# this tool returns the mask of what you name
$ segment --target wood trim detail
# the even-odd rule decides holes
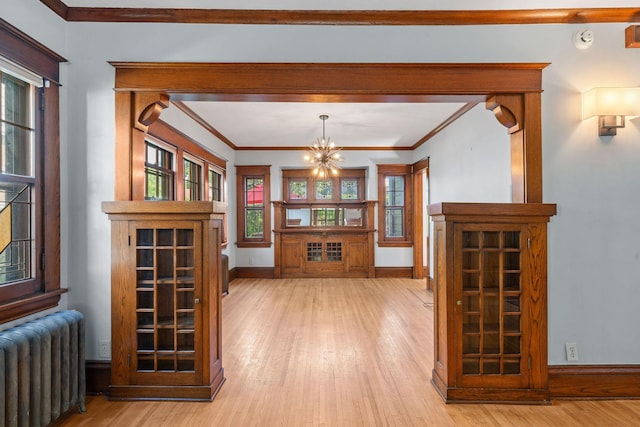
[[[134,113],[136,118],[134,125],[140,131],[147,132],[150,125],[155,122],[159,118],[162,111],[169,106],[169,96],[165,93],[137,93],[135,96],[135,109]]]
[[[413,267],[375,267],[375,278],[406,278],[413,279]]]
[[[202,127],[224,143],[231,148],[237,150],[238,148],[235,144],[210,124],[199,115],[190,108],[182,101],[171,101],[174,105]]]
[[[180,100],[334,102],[485,102],[488,97],[499,96],[503,99],[520,97],[523,107],[520,129],[512,134],[512,170],[513,202],[542,202],[541,127],[541,98],[542,70],[549,64],[543,63],[272,63],[160,63],[110,62],[116,69],[115,87],[116,93],[116,200],[136,199],[130,184],[136,180],[130,167],[140,153],[125,153],[143,137],[131,129],[131,100],[144,93],[167,93],[172,101]],[[517,119],[519,113],[506,101],[501,101]]]
[[[412,151],[416,149],[439,133],[477,105],[477,102],[469,102],[455,112],[432,130],[418,141],[411,147]]]
[[[86,382],[86,391],[88,395],[108,395],[111,375],[111,361],[93,360],[88,360],[85,362]]]
[[[552,399],[605,399],[640,398],[640,365],[589,365],[569,366],[558,365],[549,367],[549,389]]]
[[[640,8],[568,8],[546,9],[496,10],[271,10],[139,8],[72,7],[68,7],[59,0],[42,0],[40,1],[68,22],[138,22],[228,24],[291,25],[492,25],[515,24],[555,24],[633,22],[638,20]]]
[[[640,25],[632,25],[627,27],[625,31],[625,48],[640,48]]]
[[[274,267],[235,267],[233,270],[233,278],[251,278],[270,279],[274,278]],[[230,276],[230,282],[231,280],[231,274]]]
[[[39,42],[25,34],[7,22],[0,18],[0,54],[6,58],[47,79],[59,86],[59,64],[68,61]]]

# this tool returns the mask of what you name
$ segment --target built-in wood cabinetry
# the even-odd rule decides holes
[[[117,399],[157,399],[212,400],[224,380],[221,363],[221,229],[223,216],[213,212],[213,202],[122,201],[103,203],[103,211],[110,216],[112,233],[112,351],[110,397]]]
[[[364,192],[365,169],[341,170],[338,176],[321,178],[313,175],[310,170],[283,170],[283,190],[284,200],[274,202],[275,265],[274,274],[275,278],[292,277],[375,277],[373,236],[375,231],[371,226],[374,216],[375,201],[365,201]]]
[[[447,402],[497,401],[510,402],[545,402],[549,400],[547,362],[547,221],[557,210],[554,204],[498,204],[442,203],[429,206],[429,213],[434,222],[434,298],[435,354],[432,382]]]

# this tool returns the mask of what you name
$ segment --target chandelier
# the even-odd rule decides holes
[[[322,121],[322,138],[318,138],[314,144],[309,148],[309,152],[304,158],[314,169],[313,173],[322,178],[328,177],[330,173],[337,176],[339,167],[336,164],[336,162],[344,161],[339,152],[342,148],[336,148],[334,143],[330,141],[330,138],[325,138],[325,122],[329,116],[327,115],[320,115],[319,117]]]

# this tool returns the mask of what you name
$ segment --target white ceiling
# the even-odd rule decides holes
[[[388,147],[411,147],[465,104],[458,103],[308,103],[288,102],[184,102],[188,107],[205,120],[235,145],[242,148],[251,147],[267,148],[272,147],[307,147],[322,135],[322,120],[318,117],[324,113],[329,116],[325,123],[326,136],[341,147],[379,148]]]

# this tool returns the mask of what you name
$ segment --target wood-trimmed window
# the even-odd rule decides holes
[[[59,63],[66,60],[0,19],[0,81],[2,86],[0,100],[0,221],[0,323],[55,307],[65,289],[60,288],[59,120]]]
[[[205,174],[201,171],[214,168],[220,176],[220,188],[224,190],[224,183],[226,175],[226,162],[203,148],[196,142],[181,132],[165,122],[158,120],[149,127],[148,133],[149,137],[145,144],[151,143],[176,154],[172,166],[175,177],[173,200],[183,201],[194,200],[216,200],[209,197],[209,191],[202,190],[209,187],[209,173]]]
[[[209,166],[208,171],[208,200],[223,202],[224,200],[224,175],[223,171],[217,168]]]
[[[412,246],[412,186],[411,165],[378,165],[378,242],[379,246],[397,246],[401,247]]]
[[[313,174],[313,169],[287,169],[282,171],[283,181],[283,200],[288,203],[312,203],[314,202],[325,203],[331,202],[336,203],[362,203],[366,198],[364,192],[366,176],[366,169],[342,169],[337,176],[333,176],[321,178]]]
[[[175,177],[173,160],[175,156],[174,152],[158,143],[146,140],[145,143],[145,200],[174,200]]]
[[[236,166],[237,200],[237,247],[271,247],[271,228],[270,209],[271,205],[270,194],[270,166]]]
[[[209,152],[189,137],[165,122],[158,120],[149,126],[145,145],[153,144],[174,155],[173,160],[164,162],[165,169],[171,168],[170,172],[174,178],[171,188],[172,194],[171,200],[183,201],[196,200],[204,200],[211,201],[217,204],[217,211],[226,211],[225,199],[226,161]],[[227,222],[227,216],[224,215],[222,230],[222,248],[226,247],[228,243]],[[215,179],[214,186],[217,191],[213,191],[210,183],[211,171],[215,171],[214,175]],[[138,194],[136,182],[133,194]],[[145,167],[149,166],[145,162]],[[145,192],[147,183],[145,183]]]
[[[189,201],[202,200],[202,165],[196,161],[184,156],[183,176],[184,190],[184,200]]]

